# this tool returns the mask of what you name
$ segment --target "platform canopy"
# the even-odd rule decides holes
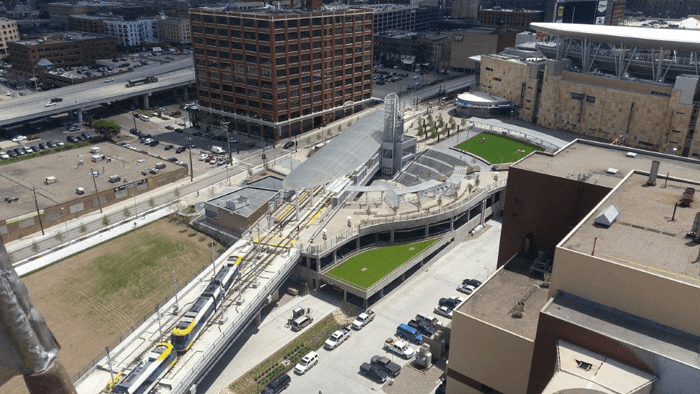
[[[579,39],[618,45],[622,44],[628,47],[662,48],[671,50],[700,52],[700,30],[676,29],[662,29],[639,27],[578,24],[550,23],[531,23],[530,27],[539,32]]]
[[[383,135],[384,117],[384,111],[378,110],[361,118],[350,127],[332,139],[316,153],[303,163],[294,169],[284,180],[284,189],[306,189],[326,184],[338,179],[359,168],[369,160],[380,148]]]

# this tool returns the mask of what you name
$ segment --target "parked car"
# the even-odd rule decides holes
[[[48,107],[54,106],[57,104],[54,102],[48,102],[43,106]]]
[[[367,363],[363,363],[360,367],[360,373],[365,376],[370,378],[378,383],[382,383],[386,382],[388,378],[388,374],[381,368],[379,366]]]
[[[293,147],[295,146],[295,142],[294,141],[290,141],[286,143],[283,146],[284,149],[288,149]]]
[[[169,145],[164,145],[164,150],[169,150],[174,148],[174,145],[172,144],[167,144]]]
[[[32,145],[30,148],[35,152],[37,152],[41,150],[37,145]]]
[[[10,158],[14,158],[18,156],[18,154],[13,150],[9,150],[8,149],[7,154]]]
[[[284,390],[289,386],[291,379],[285,372],[271,381],[261,392],[261,394],[277,394]]]
[[[175,128],[174,131],[178,133],[183,133],[184,131],[184,129],[182,128]]]
[[[85,138],[87,140],[91,139],[93,137],[88,133],[81,133],[81,136]]]
[[[108,79],[107,77],[104,81],[104,83],[109,83],[114,81],[114,78],[110,77]]]
[[[187,148],[183,146],[179,147],[175,150],[176,155],[177,154],[184,152]]]
[[[3,153],[0,153],[0,159],[4,159],[2,160],[8,159],[10,158],[9,154],[5,152],[1,152]]]
[[[158,146],[159,142],[158,140],[153,140],[148,144],[152,147]]]
[[[200,136],[204,135],[199,131],[194,132],[192,135],[195,136]]]
[[[414,349],[413,349],[404,341],[394,337],[390,337],[385,341],[384,345],[384,349],[388,351],[392,352],[406,359],[409,359],[413,357],[415,353]]]
[[[307,355],[303,357],[301,361],[295,366],[294,371],[296,373],[302,375],[308,371],[319,362],[319,355],[311,350]]]
[[[475,287],[467,284],[463,284],[459,286],[458,285],[457,290],[465,294],[469,295],[473,293],[476,289]]]
[[[460,297],[453,297],[449,298],[442,298],[438,301],[440,306],[445,306],[451,309],[454,309],[458,305],[465,300],[466,299],[464,299]]]
[[[323,347],[329,350],[333,350],[349,338],[351,334],[351,330],[348,328],[342,328],[336,331],[326,340]]]
[[[375,312],[372,310],[368,310],[365,312],[360,314],[352,323],[352,327],[357,330],[359,330],[373,320],[375,316]]]
[[[53,148],[57,146],[56,142],[52,141],[48,141],[47,144],[48,148]]]
[[[61,102],[64,100],[60,97],[53,97],[55,98],[51,98],[50,102],[57,103],[57,102]]]
[[[70,126],[68,130],[71,131],[78,131],[80,130],[80,126],[78,125],[74,125]]]
[[[198,158],[199,161],[205,161],[208,157],[208,155],[204,153],[201,153]]]
[[[482,282],[478,280],[474,279],[466,279],[462,281],[462,285],[470,285],[476,288],[477,287],[481,286]]]
[[[452,317],[452,309],[446,306],[440,306],[437,308],[435,308],[434,313],[447,318],[451,319]]]
[[[401,370],[401,366],[393,362],[389,358],[382,356],[376,355],[371,358],[371,364],[379,367],[385,371],[388,375],[394,378],[398,376]]]
[[[38,146],[40,150],[44,150],[48,147],[43,143],[39,143]]]
[[[407,325],[417,330],[422,334],[429,337],[432,337],[436,331],[436,327],[432,324],[427,321],[423,320],[410,320]]]
[[[422,343],[423,337],[421,333],[417,329],[412,327],[405,324],[400,324],[397,328],[396,332],[398,336],[413,343],[420,344]]]

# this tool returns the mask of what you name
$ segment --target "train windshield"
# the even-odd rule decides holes
[[[189,336],[190,335],[183,336],[179,336],[173,335],[171,336],[171,340],[173,347],[177,350],[183,350],[186,348],[187,344],[187,340]]]

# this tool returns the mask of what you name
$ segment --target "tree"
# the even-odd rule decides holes
[[[338,125],[337,129],[338,131],[338,133],[341,133],[342,132],[342,128],[341,125]]]
[[[64,238],[64,236],[62,232],[61,231],[57,231],[54,237],[57,241],[62,242]]]
[[[122,127],[117,123],[113,121],[107,120],[95,120],[91,122],[91,126],[95,131],[106,139],[110,140],[114,137],[118,135]]]
[[[149,198],[148,203],[148,204],[150,208],[154,208],[155,204],[155,202],[153,198]]]
[[[123,211],[123,216],[126,218],[130,217],[130,212],[128,208],[125,208]]]
[[[418,130],[417,135],[420,139],[424,134],[424,128],[422,123],[420,121],[418,124]]]
[[[352,121],[348,121],[347,126],[348,127],[350,127],[352,125]]]
[[[87,230],[87,227],[83,224],[81,223],[79,228],[79,232],[82,234],[85,234]]]
[[[440,128],[442,128],[444,124],[444,120],[441,112],[438,114],[437,123]]]
[[[37,253],[39,250],[39,245],[35,242],[37,241],[33,241],[32,243],[31,250],[35,253]]]
[[[478,174],[475,180],[475,186],[479,186],[480,182],[479,176]]]
[[[461,126],[465,126],[466,124],[466,120],[467,122],[466,118],[462,118],[460,122]]]
[[[332,135],[332,133],[330,129],[328,129],[327,132],[327,136],[331,137]]]
[[[178,198],[180,197],[180,193],[179,188],[176,188],[174,191],[174,195],[177,199]]]
[[[108,218],[105,214],[102,219],[102,223],[104,226],[108,226],[110,222],[109,218]]]

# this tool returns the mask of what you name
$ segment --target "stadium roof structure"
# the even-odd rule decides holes
[[[284,180],[284,188],[297,190],[311,188],[317,186],[324,185],[344,176],[365,164],[380,149],[384,128],[384,111],[378,110],[361,118],[351,126],[331,140],[311,157],[292,171]]]
[[[662,29],[638,27],[577,24],[549,23],[531,23],[530,27],[539,32],[585,40],[612,44],[617,45],[621,44],[628,47],[664,48],[670,50],[700,52],[700,30],[676,29]]]

